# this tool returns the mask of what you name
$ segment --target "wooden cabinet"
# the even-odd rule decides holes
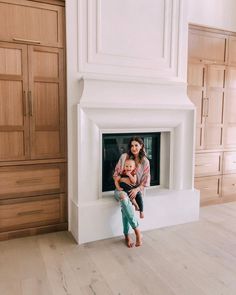
[[[236,67],[228,66],[227,69],[227,84],[226,101],[226,105],[225,107],[227,115],[225,120],[224,135],[224,146],[226,149],[231,148],[236,148]]]
[[[200,205],[204,206],[205,205],[214,204],[222,202],[221,191],[221,176],[209,176],[207,177],[203,177],[195,178],[195,185],[196,189],[200,190],[201,196],[200,201]]]
[[[194,26],[190,26],[189,37],[189,54],[188,77],[188,95],[191,100],[196,106],[196,151],[195,174],[195,186],[200,190],[201,196],[201,205],[206,205],[229,201],[236,201],[236,36],[229,32],[221,31],[213,29]]]
[[[200,153],[196,154],[195,161],[195,177],[212,175],[217,175],[222,173],[222,153],[218,153]]]
[[[54,5],[45,3],[23,0],[0,0],[0,239],[41,232],[45,232],[67,228],[67,214],[66,175],[67,171],[66,154],[66,116],[64,42],[64,7],[60,5]]]
[[[209,32],[203,29],[192,28],[189,32],[189,60],[201,61],[202,62],[209,61],[220,64],[226,62],[226,52],[227,54],[226,48],[227,38],[224,34],[216,33]]]
[[[60,212],[64,205],[65,199],[64,194],[59,194],[57,195],[40,196],[27,199],[27,198],[19,200],[20,199],[4,200],[0,200],[0,232],[23,229],[28,228],[37,227],[45,225],[56,224],[65,221],[65,217],[63,212]]]
[[[46,194],[65,192],[65,163],[57,163],[55,164],[46,164],[24,165],[16,166],[0,167],[0,199],[11,198],[18,198],[22,197]]]
[[[229,41],[228,58],[228,64],[231,66],[236,66],[236,36],[231,36],[229,37]]]
[[[230,174],[228,175],[223,175],[222,186],[222,193],[223,201],[226,202],[232,201],[236,201],[236,174]]]
[[[63,157],[65,153],[65,136],[64,132],[65,126],[65,101],[64,86],[63,53],[62,49],[51,48],[29,45],[18,45],[0,42],[0,61],[4,66],[0,67],[0,102],[1,106],[0,111],[0,161],[12,160],[35,159]],[[12,60],[16,60],[17,64],[12,63]]]
[[[59,47],[63,47],[64,42],[63,37],[63,8],[59,6],[51,5],[24,0],[0,0],[0,39],[1,41],[30,43],[49,46]]]
[[[224,65],[216,65],[197,63],[189,63],[188,70],[188,95],[196,107],[197,114],[196,127],[197,131],[196,144],[196,149],[215,149],[223,147],[223,133],[225,94],[225,73],[226,69]]]

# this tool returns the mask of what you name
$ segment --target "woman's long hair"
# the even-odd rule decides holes
[[[141,140],[143,139],[137,136],[135,136],[131,138],[128,145],[128,149],[127,153],[130,159],[134,159],[134,157],[131,151],[131,145],[133,141],[134,141],[138,142],[141,146],[141,149],[140,149],[138,157],[139,157],[139,159],[140,163],[145,156],[146,158],[146,154],[143,140]]]

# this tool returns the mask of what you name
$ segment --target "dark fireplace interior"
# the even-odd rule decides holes
[[[160,184],[160,146],[161,132],[157,132],[153,133],[123,133],[103,134],[102,137],[103,161],[102,168],[102,192],[111,191],[115,189],[114,182],[112,176],[117,162],[121,154],[127,151],[128,147],[129,140],[134,136],[138,136],[142,138],[144,142],[147,155],[150,162],[151,178],[151,186],[158,185]]]

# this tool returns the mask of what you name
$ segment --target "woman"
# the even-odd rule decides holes
[[[129,229],[131,225],[135,233],[136,237],[135,247],[141,246],[142,242],[142,238],[137,218],[135,216],[131,201],[129,201],[136,197],[137,192],[143,192],[144,188],[145,187],[150,185],[150,166],[149,161],[146,156],[143,140],[139,137],[132,137],[129,143],[128,152],[123,154],[122,154],[115,168],[113,176],[114,182],[119,176],[123,170],[125,161],[128,159],[133,159],[135,162],[136,168],[137,182],[137,186],[130,191],[129,196],[124,191],[115,189],[115,196],[116,200],[120,201],[121,207],[123,227],[123,231],[125,238],[126,243],[129,248],[134,246],[133,242],[129,235]]]

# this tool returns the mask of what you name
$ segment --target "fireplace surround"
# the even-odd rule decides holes
[[[166,163],[161,167],[160,175],[161,186],[147,188],[144,196],[145,210],[145,218],[141,223],[141,229],[145,230],[197,220],[199,212],[199,193],[193,189],[193,173],[194,141],[193,137],[195,109],[187,97],[185,86],[164,84],[160,85],[137,84],[120,82],[89,80],[82,80],[83,93],[77,108],[78,122],[78,200],[73,200],[74,206],[78,211],[78,228],[72,228],[74,234],[78,239],[78,243],[83,243],[115,236],[122,234],[121,218],[119,204],[114,200],[112,192],[102,193],[102,133],[119,133],[126,132],[131,133],[162,132],[162,163]],[[156,96],[148,95],[155,90]],[[135,93],[128,90],[131,88],[136,89]],[[124,100],[120,94],[121,88],[123,97],[129,98]]]

